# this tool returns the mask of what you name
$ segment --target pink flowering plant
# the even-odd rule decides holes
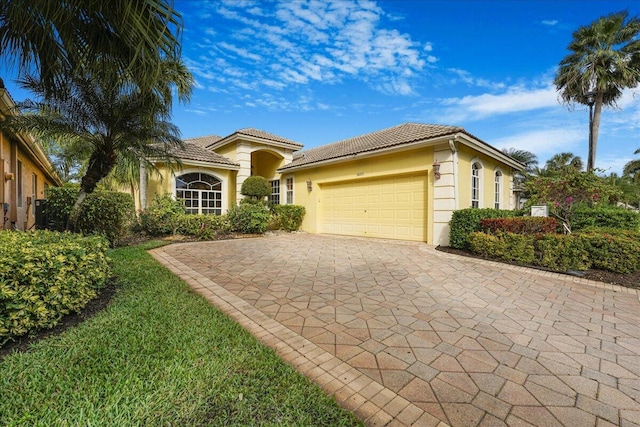
[[[567,231],[571,233],[571,221],[574,208],[581,206],[590,206],[603,205],[615,202],[620,196],[620,190],[608,183],[602,178],[593,173],[577,171],[568,171],[562,175],[550,177],[538,177],[529,181],[526,186],[530,196],[529,204],[534,205],[549,205],[551,214],[558,218],[564,225]]]

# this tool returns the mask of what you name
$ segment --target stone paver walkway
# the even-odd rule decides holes
[[[463,426],[640,426],[640,303],[637,291],[550,273],[445,254],[425,244],[316,235],[296,234],[270,237],[172,245],[152,250],[153,256],[189,283],[197,291],[278,352],[280,356],[317,383],[370,425]]]

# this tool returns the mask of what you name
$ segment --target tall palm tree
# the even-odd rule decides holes
[[[172,89],[176,89],[180,99],[187,99],[192,83],[192,76],[181,62],[166,60],[159,67],[160,74],[152,91],[142,91],[115,67],[94,72],[69,74],[58,95],[46,99],[47,85],[43,80],[28,76],[20,81],[20,85],[44,99],[40,102],[26,102],[18,105],[27,113],[7,118],[2,125],[9,130],[30,132],[46,139],[51,138],[90,148],[86,170],[81,180],[80,191],[69,222],[73,227],[75,218],[83,201],[110,172],[120,160],[127,159],[138,162],[141,158],[163,159],[169,163],[176,159],[170,152],[176,147],[183,147],[178,128],[169,121],[172,103]]]
[[[602,107],[615,105],[625,88],[633,88],[640,83],[640,21],[637,17],[629,17],[627,10],[602,17],[588,25],[578,28],[573,34],[573,39],[568,48],[572,52],[561,60],[554,82],[563,102],[573,104],[593,105],[592,137],[590,141],[587,165],[587,172],[593,171],[595,167],[596,151]]]
[[[44,83],[45,94],[48,98],[52,93],[64,92],[68,72],[84,72],[88,68],[98,69],[97,63],[131,75],[134,83],[144,90],[153,88],[157,79],[161,76],[160,65],[165,59],[180,59],[180,34],[182,27],[181,17],[173,8],[173,0],[143,0],[139,1],[123,0],[0,0],[0,48],[2,60],[18,65],[21,74],[34,74]]]

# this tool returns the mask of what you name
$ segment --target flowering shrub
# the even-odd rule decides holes
[[[110,273],[106,251],[109,243],[102,237],[83,237],[73,234],[44,231],[24,232],[16,232],[2,231],[0,235],[0,344],[12,338],[26,334],[37,329],[50,328],[56,325],[63,315],[82,309],[86,303],[97,295],[97,290],[105,284]]]

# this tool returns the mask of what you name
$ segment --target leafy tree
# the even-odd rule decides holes
[[[111,69],[89,70],[85,73],[68,74],[60,93],[47,97],[48,91],[47,82],[28,76],[19,83],[34,93],[43,101],[21,103],[17,106],[28,113],[9,117],[2,124],[10,130],[31,132],[46,139],[63,140],[74,146],[89,147],[90,154],[85,173],[81,180],[78,198],[72,212],[69,224],[73,228],[81,204],[87,195],[94,191],[99,181],[108,175],[119,160],[162,159],[170,163],[175,160],[170,150],[182,144],[177,127],[170,122],[172,91],[176,88],[180,99],[187,99],[192,83],[192,77],[182,62],[167,60],[160,67],[161,74],[152,91],[142,91],[115,67]]]
[[[526,150],[519,149],[513,148],[504,148],[502,152],[523,164],[526,167],[521,172],[517,173],[515,177],[517,182],[520,183],[524,182],[528,176],[530,176],[534,174],[537,168],[538,160],[537,156],[533,153]]]
[[[623,171],[624,175],[632,177],[636,182],[640,176],[640,159],[635,159],[625,164]],[[633,154],[640,154],[640,149],[637,149]]]
[[[551,213],[563,222],[566,228],[570,233],[572,216],[574,207],[587,205],[594,206],[599,204],[606,205],[618,199],[621,194],[620,190],[592,172],[583,172],[575,169],[567,168],[563,174],[544,177],[538,177],[526,183],[530,196],[529,205],[550,205]]]
[[[567,48],[572,52],[561,60],[554,82],[563,102],[572,105],[576,103],[586,105],[592,102],[594,106],[592,130],[593,136],[590,142],[586,171],[591,172],[595,169],[596,149],[602,110],[603,106],[614,106],[625,88],[635,88],[640,82],[640,21],[637,17],[629,17],[627,10],[602,17],[588,25],[578,28],[573,34],[573,39]]]
[[[142,90],[154,90],[156,81],[163,77],[162,64],[167,60],[178,60],[180,56],[180,35],[182,28],[182,18],[174,9],[172,0],[146,0],[142,1],[120,0],[0,0],[0,48],[4,62],[17,64],[22,74],[35,74],[43,83],[44,94],[48,97],[54,94],[64,94],[66,90],[66,80],[69,74],[85,73],[87,69],[109,68],[119,74],[129,75],[134,83]]]

